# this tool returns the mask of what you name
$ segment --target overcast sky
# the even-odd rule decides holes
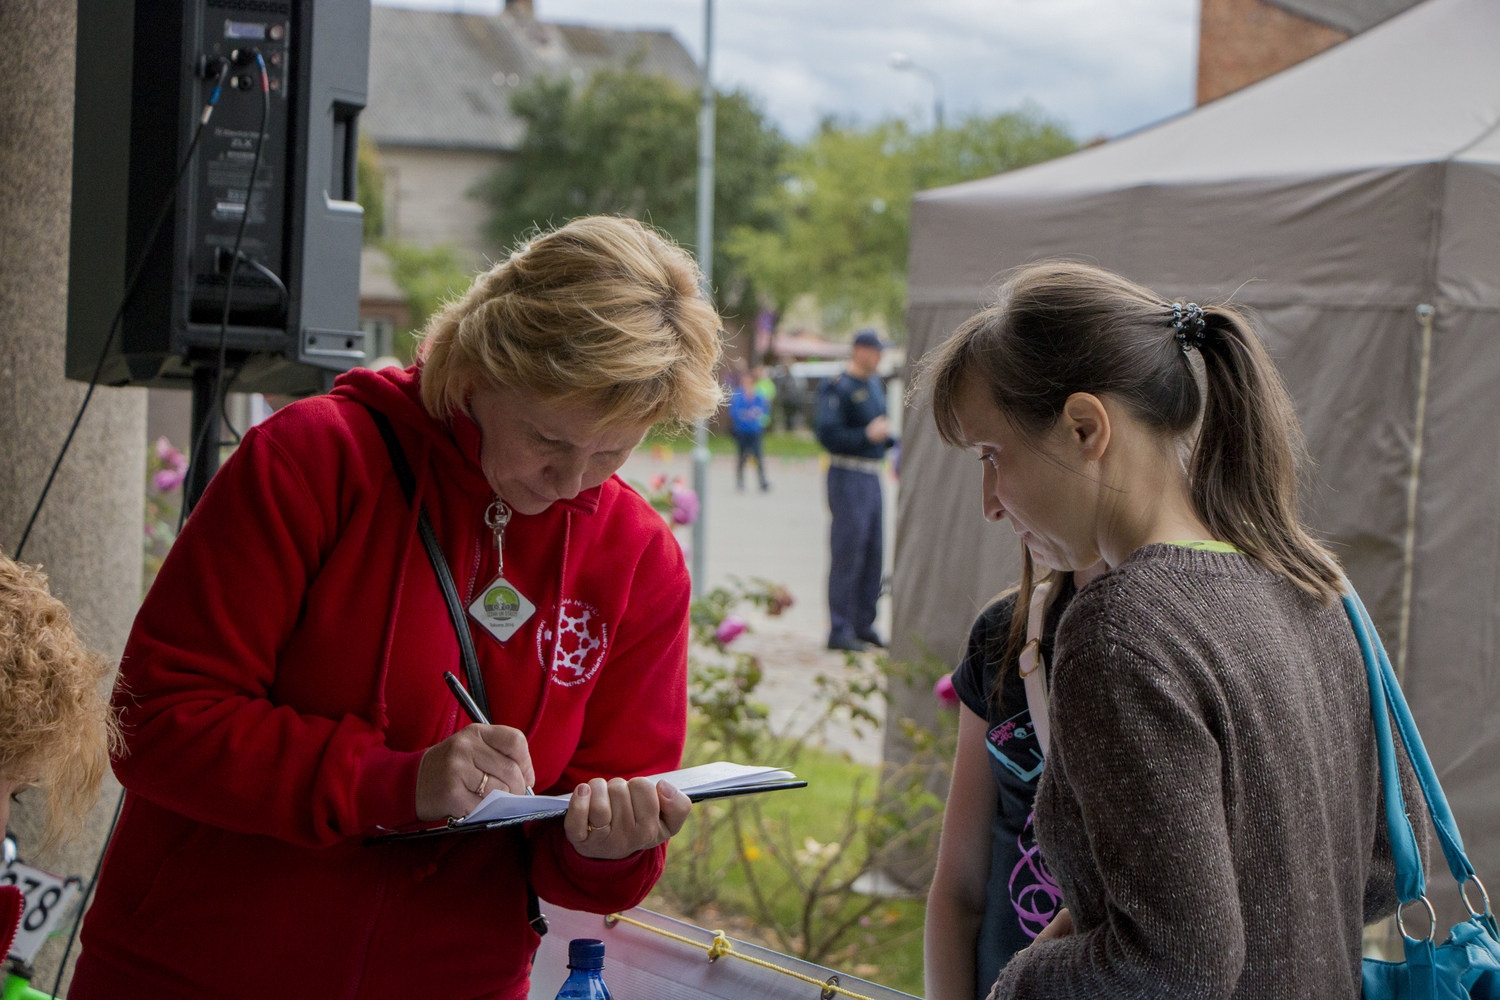
[[[1194,99],[1198,0],[714,0],[713,79],[721,89],[742,89],[756,96],[769,117],[793,139],[804,138],[825,115],[864,123],[901,116],[923,129],[932,126],[935,88],[922,73],[892,69],[890,56],[898,51],[938,77],[945,117],[950,123],[971,114],[993,115],[1029,103],[1065,125],[1078,138],[1112,137],[1189,109]],[[696,59],[702,56],[704,0],[533,0],[538,19],[605,26],[666,28],[673,31]],[[495,13],[502,0],[379,0],[396,6]]]

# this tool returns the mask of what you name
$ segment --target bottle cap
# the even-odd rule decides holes
[[[570,942],[568,968],[587,970],[594,969],[602,969],[604,959],[605,947],[603,941],[596,939],[574,939]]]

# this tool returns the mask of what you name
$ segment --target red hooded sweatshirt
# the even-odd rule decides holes
[[[557,820],[507,830],[371,845],[364,838],[415,823],[415,784],[421,753],[468,724],[441,678],[446,669],[463,676],[456,634],[408,505],[366,404],[388,415],[417,478],[416,501],[426,508],[466,607],[496,573],[495,545],[482,515],[494,496],[479,467],[480,430],[466,415],[435,422],[421,405],[417,370],[351,371],[327,395],[293,403],[250,431],[207,489],[143,603],[124,653],[118,702],[124,713],[127,749],[114,768],[129,792],[84,929],[72,1000],[149,998],[524,998],[537,937],[526,920],[526,878],[545,902],[602,913],[638,904],[662,872],[666,845],[619,861],[588,860],[571,849]],[[534,615],[503,644],[475,622],[470,625],[495,721],[526,733],[539,792],[565,793],[587,778],[649,774],[678,767],[685,733],[688,580],[679,546],[659,514],[616,477],[536,516],[515,516],[505,533],[505,577],[537,606]]]

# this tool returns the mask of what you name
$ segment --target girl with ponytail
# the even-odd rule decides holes
[[[1066,573],[1104,563],[1106,572],[1078,589],[1057,627],[1050,678],[1050,741],[1035,800],[1035,839],[1066,904],[1049,926],[1001,970],[991,997],[1359,997],[1362,925],[1395,911],[1392,867],[1380,810],[1379,775],[1363,661],[1337,596],[1343,577],[1335,559],[1298,520],[1297,482],[1304,455],[1294,408],[1273,364],[1247,320],[1232,308],[1169,301],[1108,271],[1080,263],[1049,261],[1022,267],[1004,284],[998,304],[968,320],[924,362],[919,381],[945,442],[974,452],[981,466],[985,518],[1009,521],[1037,568]]]

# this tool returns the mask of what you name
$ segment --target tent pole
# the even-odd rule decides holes
[[[1404,686],[1410,639],[1410,624],[1414,577],[1416,531],[1420,478],[1420,469],[1423,452],[1435,308],[1431,305],[1424,303],[1417,306],[1416,313],[1421,329],[1421,336],[1417,392],[1410,471],[1407,488],[1406,528],[1403,549],[1403,569],[1398,637],[1398,649],[1395,668],[1398,679]]]

